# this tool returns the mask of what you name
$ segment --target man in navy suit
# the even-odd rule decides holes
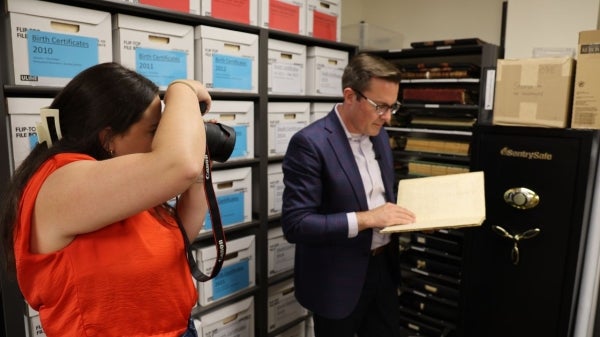
[[[295,295],[300,303],[313,313],[315,337],[399,337],[398,289],[399,281],[398,253],[399,249],[397,235],[382,234],[378,231],[386,226],[413,223],[415,218],[412,212],[395,204],[393,160],[388,135],[384,128],[399,108],[398,96],[400,77],[398,69],[388,61],[361,52],[351,59],[342,76],[343,103],[336,104],[330,113],[296,133],[291,139],[283,161],[284,187],[281,222],[286,239],[295,245]]]

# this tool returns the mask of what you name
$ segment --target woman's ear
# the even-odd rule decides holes
[[[106,127],[100,131],[99,136],[99,140],[106,152],[111,153],[115,152],[114,151],[112,141],[112,130],[110,127]]]

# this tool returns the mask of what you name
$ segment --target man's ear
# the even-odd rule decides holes
[[[354,90],[349,87],[347,87],[343,89],[343,93],[344,101],[351,101],[357,96]]]

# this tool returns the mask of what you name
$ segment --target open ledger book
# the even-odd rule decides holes
[[[485,208],[484,175],[482,171],[473,172],[399,180],[397,204],[414,212],[416,216],[416,222],[411,224],[390,226],[381,230],[382,233],[418,231],[445,228],[454,228],[481,225],[485,219],[486,212]]]

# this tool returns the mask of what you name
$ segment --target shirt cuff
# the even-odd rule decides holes
[[[350,212],[352,213],[347,213],[348,229],[348,238],[353,238],[357,236],[358,234],[358,222],[357,217],[355,212]]]

